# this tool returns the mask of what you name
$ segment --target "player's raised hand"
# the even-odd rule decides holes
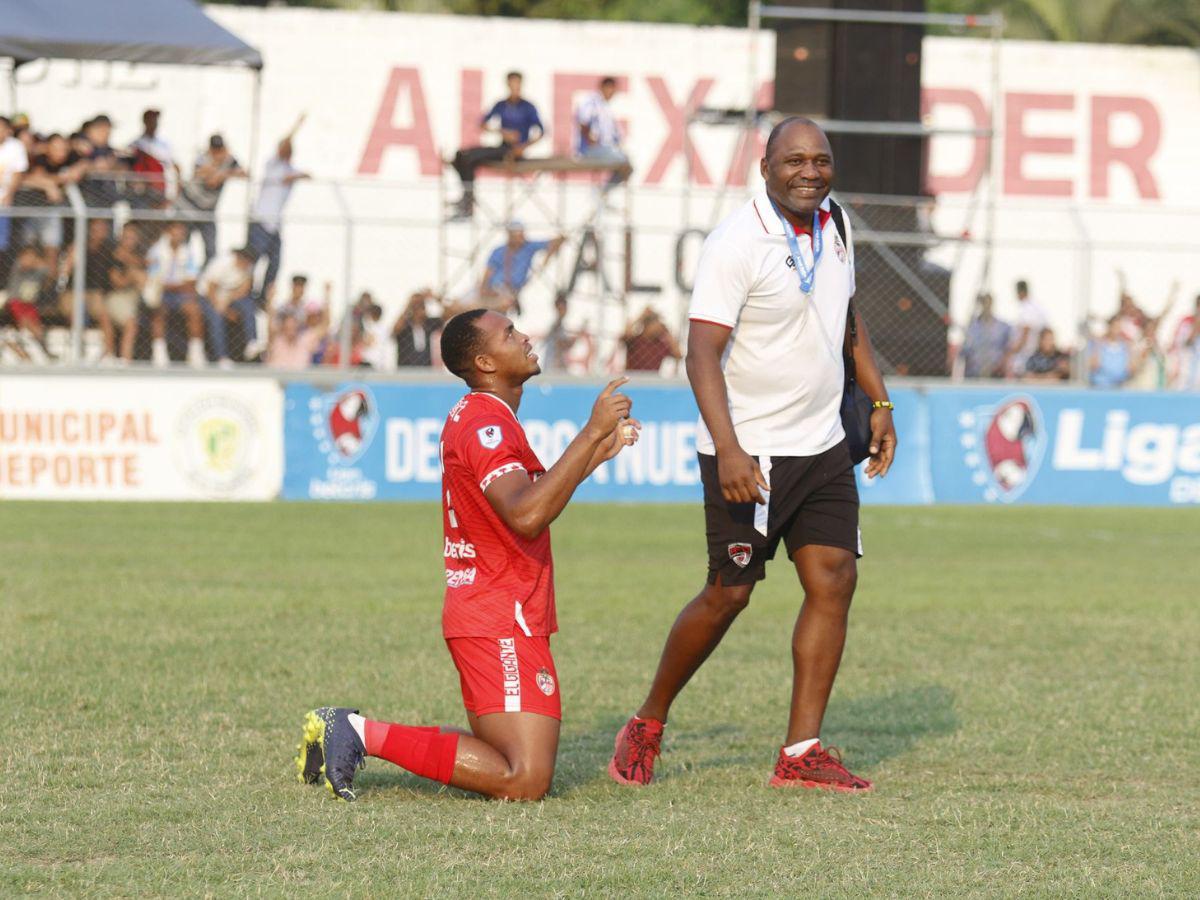
[[[734,451],[717,454],[718,474],[724,498],[729,502],[766,504],[766,500],[763,492],[769,492],[769,486],[756,459],[740,448]]]
[[[595,401],[591,415],[584,430],[588,432],[596,443],[603,441],[616,429],[620,420],[628,417],[632,406],[632,401],[627,395],[616,393],[617,389],[628,381],[627,377],[622,376],[610,382],[603,390]]]
[[[639,440],[642,423],[634,418],[626,418],[621,420],[610,436],[601,446],[601,462],[607,461],[617,456],[624,447],[633,445]]]

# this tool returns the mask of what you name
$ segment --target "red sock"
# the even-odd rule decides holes
[[[417,775],[448,784],[453,772],[459,735],[455,732],[441,733],[437,727],[423,726],[410,726],[365,720],[364,732],[367,755],[385,759]]]

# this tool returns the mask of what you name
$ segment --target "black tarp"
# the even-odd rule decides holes
[[[41,58],[91,60],[190,65],[242,65],[261,70],[261,54],[212,20],[191,0],[0,0],[0,57],[10,57],[18,64]]]

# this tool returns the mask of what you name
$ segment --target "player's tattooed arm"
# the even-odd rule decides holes
[[[553,466],[535,482],[530,482],[525,472],[512,472],[498,478],[485,489],[485,497],[503,521],[517,534],[527,539],[535,538],[558,517],[579,485],[591,471],[593,459],[612,438],[624,419],[628,418],[632,405],[629,397],[616,391],[629,379],[622,377],[609,383],[596,400],[589,420]]]

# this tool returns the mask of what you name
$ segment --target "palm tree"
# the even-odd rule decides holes
[[[1002,12],[1007,20],[1005,37],[1016,39],[1051,40],[1092,43],[1163,44],[1200,47],[1200,4],[1193,0],[929,0],[929,11],[968,13],[980,13],[995,10]]]

